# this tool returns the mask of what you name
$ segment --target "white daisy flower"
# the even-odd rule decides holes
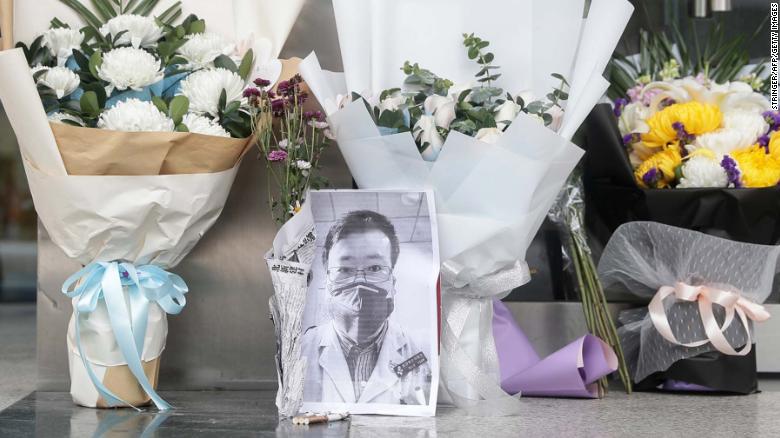
[[[676,188],[691,188],[714,187],[726,188],[728,184],[728,175],[721,165],[719,160],[713,153],[695,155],[686,160],[681,169],[682,176]]]
[[[296,163],[296,167],[301,170],[308,170],[312,167],[311,163],[305,160],[297,160]]]
[[[112,18],[99,28],[100,34],[116,36],[123,31],[127,31],[114,42],[115,45],[121,45],[130,44],[133,48],[148,47],[154,45],[163,35],[163,29],[155,23],[155,18],[132,14],[124,14]]]
[[[289,140],[285,138],[278,142],[278,147],[281,149],[287,149],[289,145]]]
[[[79,30],[67,28],[52,28],[43,33],[43,45],[48,48],[55,57],[57,57],[58,65],[62,66],[72,54],[73,49],[79,49],[84,39],[84,35]]]
[[[119,102],[111,108],[103,112],[100,116],[97,125],[98,128],[110,130],[130,132],[170,132],[174,130],[174,125],[173,120],[164,114],[152,103],[133,98],[125,101]]]
[[[189,132],[206,135],[225,137],[230,137],[230,134],[221,126],[216,122],[210,118],[192,113],[187,113],[183,118],[182,123],[188,128]]]
[[[74,92],[80,86],[80,80],[79,76],[69,69],[65,67],[54,67],[49,69],[38,78],[38,83],[46,86],[54,90],[58,99],[60,99]]]
[[[76,116],[62,112],[57,112],[48,116],[48,120],[53,123],[63,124],[63,121],[67,120],[75,122],[82,126],[85,124],[82,119]]]
[[[197,33],[187,37],[187,41],[177,51],[183,58],[187,60],[191,68],[199,69],[211,66],[211,64],[219,55],[229,55],[235,51],[235,45],[219,34],[213,33]]]
[[[163,79],[164,75],[160,60],[144,50],[127,47],[114,49],[104,54],[102,64],[97,68],[98,76],[109,83],[112,87],[121,90],[132,89],[138,91]]]
[[[241,101],[244,88],[244,82],[238,74],[222,68],[199,70],[191,74],[181,81],[179,94],[186,96],[190,102],[190,111],[203,114],[217,115],[220,96],[222,91],[226,90],[226,104],[236,101]]]

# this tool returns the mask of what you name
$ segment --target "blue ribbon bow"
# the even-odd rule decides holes
[[[93,262],[69,277],[62,286],[62,293],[71,298],[77,298],[74,308],[75,316],[75,336],[79,354],[90,378],[99,393],[110,406],[126,405],[138,409],[120,398],[103,385],[94,373],[82,349],[80,334],[80,314],[94,312],[102,298],[105,302],[111,327],[118,345],[130,370],[144,390],[160,410],[167,410],[172,407],[158,395],[146,376],[141,361],[148,320],[149,303],[157,303],[167,314],[179,314],[185,305],[188,289],[182,278],[153,265],[135,266],[131,263],[119,262]],[[125,300],[125,289],[129,300]]]

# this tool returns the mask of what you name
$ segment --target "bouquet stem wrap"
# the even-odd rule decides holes
[[[308,289],[308,279],[315,252],[315,244],[314,223],[308,202],[301,210],[282,226],[273,243],[273,248],[266,255],[266,260],[271,276],[274,292],[269,301],[269,305],[277,342],[276,362],[279,388],[277,394],[276,403],[280,418],[289,418],[298,413],[302,402],[308,361],[301,355],[302,323]]]
[[[598,270],[606,291],[630,293],[649,301],[649,306],[620,312],[619,319],[622,325],[618,332],[633,380],[641,390],[661,386],[667,389],[688,390],[692,388],[744,393],[754,392],[756,388],[756,371],[751,323],[766,320],[769,316],[761,305],[770,294],[780,258],[780,247],[741,243],[654,222],[630,222],[619,227],[605,248]]]
[[[154,384],[150,382],[142,361],[142,357],[150,357],[145,362],[158,359],[164,345],[165,333],[157,333],[168,329],[163,315],[157,318],[158,323],[149,324],[152,307],[159,308],[169,314],[179,314],[186,303],[187,286],[180,277],[151,265],[136,267],[129,263],[110,262],[106,263],[92,263],[74,274],[65,281],[61,290],[74,301],[74,314],[69,329],[69,343],[71,343],[71,331],[77,355],[92,385],[108,407],[133,406],[138,401],[128,401],[104,384],[103,379],[95,373],[94,364],[99,363],[103,369],[111,364],[106,362],[119,354],[142,389],[160,410],[170,409],[170,405],[157,394]],[[93,327],[98,324],[84,319],[94,316],[99,309],[106,314],[113,340],[103,336],[83,338],[82,331],[85,323]],[[73,378],[72,389],[76,403],[94,408],[99,400],[89,397],[91,392],[83,387],[85,383]],[[95,348],[96,355],[90,354],[85,350],[85,343]],[[111,348],[101,348],[100,343],[112,343]],[[71,368],[78,367],[78,363],[71,363]]]

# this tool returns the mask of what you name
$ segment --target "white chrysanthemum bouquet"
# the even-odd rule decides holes
[[[122,1],[92,0],[96,14],[75,0],[61,0],[80,15],[82,28],[72,27],[55,18],[51,27],[28,46],[0,53],[0,98],[16,133],[37,212],[53,242],[85,267],[64,282],[62,292],[72,298],[73,312],[67,335],[72,395],[75,403],[92,407],[138,406],[151,402],[163,410],[171,407],[155,392],[161,355],[167,338],[167,314],[176,314],[184,308],[187,286],[180,277],[165,270],[175,267],[217,220],[225,204],[240,161],[250,144],[253,121],[244,92],[250,75],[256,68],[252,50],[237,47],[258,47],[264,29],[254,29],[255,40],[236,44],[221,36],[207,32],[205,21],[193,15],[177,22],[182,13],[180,2],[161,12],[154,12],[159,0]],[[294,22],[302,2],[292,1],[267,12],[241,1],[237,7],[249,8],[253,14],[239,14],[245,24],[265,23],[262,16],[278,11]],[[292,21],[286,31],[272,29],[276,43],[283,43]]]

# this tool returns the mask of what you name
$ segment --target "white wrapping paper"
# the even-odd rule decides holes
[[[0,98],[17,135],[30,188],[38,216],[54,243],[67,255],[83,264],[121,260],[139,265],[152,264],[165,269],[172,268],[184,258],[217,219],[222,210],[239,165],[219,173],[134,176],[72,176],[59,169],[64,167],[21,50],[0,53]],[[105,305],[101,303],[95,312],[81,316],[82,348],[87,359],[101,375],[107,367],[126,363],[117,349]],[[74,401],[85,406],[95,406],[97,402],[96,392],[83,367],[74,344],[74,321],[69,325],[68,338]],[[155,303],[150,308],[142,360],[149,361],[159,357],[165,345],[168,324],[164,315]]]
[[[527,1],[489,0],[476,6],[469,0],[429,1],[334,0],[334,5],[345,70],[344,79],[321,69],[314,53],[300,64],[300,72],[328,114],[329,121],[347,163],[360,189],[434,189],[442,264],[442,393],[462,408],[479,415],[501,415],[517,413],[520,406],[497,386],[498,367],[492,333],[492,298],[500,298],[531,279],[524,254],[566,179],[584,153],[568,140],[606,89],[602,61],[608,60],[633,8],[626,0],[593,0],[587,19],[582,20],[584,1],[542,0]],[[363,102],[353,102],[340,109],[339,104],[350,91],[370,96],[403,83],[402,64],[408,60],[456,82],[470,82],[478,68],[466,58],[461,34],[471,32],[489,41],[503,75],[496,84],[513,94],[529,88],[541,97],[560,84],[548,75],[559,72],[569,80],[576,95],[567,102],[567,115],[558,134],[521,113],[496,144],[491,145],[451,131],[436,162],[424,162],[410,133],[381,136]]]

